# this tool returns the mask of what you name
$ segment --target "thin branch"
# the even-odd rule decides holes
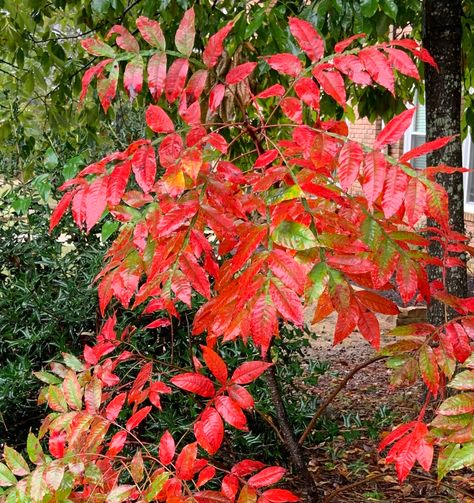
[[[362,485],[374,480],[378,479],[384,476],[386,474],[380,473],[371,475],[370,475],[360,480],[350,484],[341,487],[329,494],[323,501],[323,503],[328,503],[334,499],[334,497],[341,493],[351,489],[360,485]]]
[[[302,445],[310,433],[313,429],[317,421],[321,416],[329,405],[346,385],[348,382],[356,373],[375,362],[383,360],[387,358],[387,356],[377,356],[365,361],[352,369],[347,375],[336,387],[330,394],[321,404],[315,413],[299,440],[299,444]]]

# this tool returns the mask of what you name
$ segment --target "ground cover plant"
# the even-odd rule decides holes
[[[194,53],[194,11],[187,10],[176,33],[172,50],[158,22],[141,16],[135,21],[141,42],[121,25],[113,26],[106,40],[86,38],[81,45],[99,60],[84,73],[81,101],[95,78],[98,99],[106,113],[121,84],[131,100],[142,94],[149,135],[87,166],[60,187],[65,192],[51,216],[52,233],[70,207],[76,225],[89,233],[107,211],[121,226],[106,255],[104,266],[96,279],[101,314],[105,320],[94,343],[85,345],[81,360],[69,354],[39,376],[46,383],[39,400],[51,409],[37,435],[29,433],[27,447],[30,464],[16,451],[6,446],[0,476],[5,501],[128,501],[267,502],[318,501],[318,492],[305,463],[301,445],[311,432],[311,422],[298,442],[286,413],[276,371],[284,362],[277,349],[288,326],[305,326],[305,308],[313,307],[313,325],[336,311],[335,344],[347,339],[356,327],[372,346],[389,358],[394,384],[412,383],[420,374],[429,391],[416,419],[400,425],[380,442],[380,451],[390,446],[386,460],[394,464],[402,482],[416,463],[430,470],[436,446],[439,477],[473,463],[474,360],[469,340],[474,336],[474,299],[458,299],[445,291],[443,282],[428,283],[426,266],[465,267],[451,252],[470,252],[466,237],[449,229],[448,195],[436,181],[437,173],[454,173],[463,169],[444,165],[416,170],[409,161],[450,143],[447,136],[408,151],[398,160],[383,153],[386,146],[398,141],[412,120],[414,109],[407,109],[387,124],[371,146],[349,140],[344,115],[347,82],[363,86],[379,85],[393,93],[399,73],[418,80],[417,60],[437,66],[426,51],[409,38],[367,47],[362,33],[336,44],[334,54],[325,55],[323,40],[309,22],[290,17],[288,27],[295,40],[295,53],[260,55],[253,61],[220,64],[226,37],[234,25],[231,21],[210,37],[202,54]],[[256,405],[248,387],[260,385],[264,377],[276,411],[278,431],[301,481],[296,492],[284,487],[285,468],[253,459],[239,459],[227,465],[220,453],[229,444],[229,430],[249,430],[248,412]],[[380,349],[380,328],[376,313],[397,314],[398,307],[380,293],[396,288],[403,301],[438,299],[457,314],[438,328],[424,322],[392,330],[395,342]],[[144,330],[162,339],[163,353],[150,356],[137,350],[134,341]],[[179,428],[155,429],[153,441],[146,432],[150,417],[158,418],[173,404]],[[432,399],[445,396],[446,385],[460,392],[443,400],[433,421],[424,413]],[[430,240],[440,241],[445,251],[443,260],[432,258],[424,251]],[[123,308],[138,313],[135,326],[123,326],[120,319]],[[418,225],[424,216],[436,220],[439,226],[420,230]],[[190,332],[175,332],[175,321],[185,318]],[[269,72],[276,72],[278,83],[266,85]],[[233,350],[243,357],[236,365],[229,355]],[[145,74],[149,97],[143,98]],[[185,348],[178,362],[174,350]],[[467,368],[456,374],[457,363]],[[191,319],[186,314],[198,305]]]

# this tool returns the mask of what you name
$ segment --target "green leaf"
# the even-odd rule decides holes
[[[18,213],[23,214],[27,213],[28,210],[31,204],[32,200],[30,197],[26,197],[28,198],[16,198],[11,204],[14,211]]]
[[[443,415],[450,416],[473,412],[474,410],[474,393],[463,393],[447,398],[441,405],[438,411],[439,414]]]
[[[383,12],[393,20],[395,21],[397,17],[398,11],[398,7],[395,1],[393,0],[381,0],[381,5]]]
[[[14,485],[17,483],[17,479],[14,475],[6,465],[2,463],[0,463],[0,487],[6,487]]]
[[[165,484],[169,477],[169,473],[161,473],[156,476],[153,480],[148,490],[145,495],[146,501],[152,501],[156,496],[163,488]]]
[[[438,391],[439,383],[440,378],[438,368],[436,357],[431,347],[425,344],[420,350],[419,355],[419,362],[421,374],[424,381],[427,386],[433,395],[436,396]]]
[[[289,200],[295,199],[299,197],[303,194],[302,191],[298,185],[293,185],[289,187],[283,187],[270,190],[266,195],[265,201],[267,205],[271,205],[280,203],[284,201]]]
[[[364,17],[369,18],[373,17],[378,7],[378,0],[361,0],[360,4],[361,8],[361,13]]]
[[[317,242],[315,237],[309,228],[297,222],[284,221],[275,229],[271,236],[273,241],[279,245],[288,248],[296,250],[306,250],[317,246]]]
[[[19,453],[14,449],[10,447],[5,445],[4,452],[4,456],[6,463],[10,469],[15,475],[19,476],[23,476],[29,474],[30,470],[25,460],[20,453]]]
[[[120,503],[126,500],[130,495],[135,488],[135,486],[131,485],[119,485],[112,490],[107,496],[106,503]]]
[[[27,451],[30,461],[35,464],[39,464],[44,461],[44,455],[43,450],[40,443],[38,439],[34,434],[30,432],[27,438]]]
[[[246,24],[244,36],[244,39],[250,38],[260,27],[266,17],[265,9],[261,7],[252,17],[250,23]],[[245,21],[245,17],[241,17]]]
[[[105,242],[118,228],[120,224],[116,221],[107,221],[102,225],[101,234],[101,238],[102,242]]]
[[[96,14],[102,15],[106,13],[110,7],[111,1],[109,0],[92,0],[91,5],[92,11]]]
[[[62,382],[59,378],[52,374],[48,372],[42,371],[33,372],[36,378],[37,378],[41,381],[48,384],[59,384]]]
[[[83,364],[78,358],[71,354],[67,353],[62,353],[65,365],[71,369],[80,372],[84,370],[84,366]]]
[[[314,266],[308,276],[312,282],[311,287],[307,290],[306,295],[306,300],[308,304],[314,304],[319,298],[323,292],[326,286],[326,279],[328,274],[328,270],[327,266],[324,262],[320,262]]]
[[[469,442],[461,445],[457,444],[450,444],[440,452],[438,463],[438,479],[441,480],[449,471],[458,470],[470,466],[474,463],[474,442]]]
[[[55,168],[58,164],[58,158],[54,150],[51,147],[46,150],[44,157],[44,166],[49,170],[51,170]]]
[[[32,182],[33,187],[35,187],[40,196],[43,201],[48,201],[51,193],[52,187],[50,181],[51,175],[48,173],[44,173],[34,178]]]
[[[95,464],[91,463],[86,466],[84,474],[85,479],[87,479],[87,482],[96,485],[101,486],[103,482],[103,476],[102,472],[99,467]]]
[[[447,386],[460,390],[474,390],[474,371],[468,370],[460,373],[456,375],[452,381]]]
[[[63,167],[62,172],[65,180],[73,178],[78,172],[79,168],[83,166],[84,162],[83,158],[80,156],[76,156],[71,158],[67,161]]]

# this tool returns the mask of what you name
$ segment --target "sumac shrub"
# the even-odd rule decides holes
[[[81,100],[96,78],[98,99],[107,112],[121,83],[131,99],[143,91],[144,75],[152,102],[144,111],[149,135],[93,163],[60,187],[65,193],[51,216],[51,231],[70,207],[75,224],[89,233],[107,210],[120,224],[118,235],[106,253],[104,266],[96,279],[101,313],[107,317],[94,344],[85,345],[82,361],[68,356],[64,364],[54,363],[40,398],[51,410],[37,436],[29,435],[28,454],[34,468],[8,447],[0,475],[8,500],[105,501],[292,502],[299,497],[279,485],[287,470],[245,458],[228,466],[215,462],[228,430],[248,431],[248,413],[255,405],[248,388],[266,377],[272,401],[281,405],[274,369],[282,364],[273,348],[282,324],[304,326],[305,307],[314,307],[313,324],[336,311],[335,344],[347,338],[355,328],[379,351],[380,331],[376,313],[397,314],[398,307],[379,292],[397,288],[404,302],[435,297],[458,311],[460,316],[439,327],[419,323],[393,331],[396,341],[381,350],[397,362],[394,381],[413,381],[420,372],[429,390],[427,401],[443,392],[447,382],[457,390],[472,390],[472,370],[466,370],[452,379],[457,361],[471,368],[472,299],[458,299],[446,293],[443,283],[429,284],[425,266],[460,267],[464,264],[449,255],[449,251],[469,251],[465,237],[449,230],[447,194],[435,181],[436,173],[460,170],[445,165],[418,170],[409,161],[432,150],[444,147],[452,138],[443,138],[408,151],[398,160],[384,154],[385,147],[400,140],[415,112],[408,109],[388,123],[370,146],[349,140],[347,124],[340,118],[347,103],[346,85],[381,86],[394,94],[397,74],[419,78],[414,59],[435,65],[428,53],[411,39],[365,47],[361,34],[335,45],[335,54],[325,55],[323,40],[309,22],[290,17],[289,27],[300,53],[260,55],[253,61],[236,61],[221,75],[218,64],[232,21],[209,37],[202,55],[194,51],[194,11],[186,11],[169,50],[158,22],[140,16],[136,27],[145,47],[121,25],[109,31],[117,48],[97,38],[84,39],[82,46],[99,61],[85,72]],[[473,392],[467,391],[444,400],[432,425],[424,419],[424,406],[416,420],[400,426],[381,442],[381,449],[393,444],[386,461],[395,463],[401,481],[416,463],[430,470],[435,443],[440,445],[439,473],[464,466],[472,445]],[[151,414],[157,417],[176,396],[181,396],[181,435],[162,429],[144,441]],[[164,358],[147,356],[135,350],[132,341],[140,328],[169,335]],[[177,365],[173,351],[183,344],[175,342],[174,321],[197,302],[200,307],[188,325],[186,361]],[[416,226],[427,215],[440,225],[429,230],[446,249],[444,260],[433,259],[424,250],[428,240]],[[280,426],[294,465],[303,473],[298,445],[279,411]],[[236,364],[225,356],[228,348],[243,342],[261,356]],[[143,324],[118,330],[117,306],[135,310]],[[338,118],[327,116],[320,109],[321,97],[339,104]],[[272,73],[275,84],[259,86]]]

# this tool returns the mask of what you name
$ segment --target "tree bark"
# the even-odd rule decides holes
[[[435,166],[442,163],[451,166],[462,166],[461,117],[461,98],[462,94],[461,81],[461,17],[462,11],[461,0],[423,0],[423,45],[428,50],[439,66],[439,72],[426,63],[425,70],[426,141],[431,141],[441,136],[460,135],[447,146],[427,155],[427,166]],[[449,198],[449,221],[453,230],[464,234],[464,197],[462,172],[451,175],[438,174],[437,180],[447,191]],[[445,287],[451,293],[460,297],[467,297],[467,272],[465,267],[448,268]],[[428,318],[431,323],[438,325],[446,321],[444,305],[437,301],[432,301],[428,307]],[[437,242],[432,242],[429,247],[430,255],[441,258],[443,254],[442,246]],[[428,270],[429,281],[442,279],[442,271],[437,267],[431,266]],[[434,225],[434,221],[428,220],[428,225]],[[461,254],[461,258],[465,261],[465,255]]]
[[[272,402],[275,409],[279,430],[285,443],[285,447],[290,457],[292,464],[298,475],[302,478],[304,485],[304,490],[306,493],[306,501],[309,503],[317,503],[320,499],[319,494],[312,476],[308,469],[304,456],[302,447],[298,442],[296,438],[285,408],[277,378],[274,368],[270,367],[266,372],[266,380]]]

